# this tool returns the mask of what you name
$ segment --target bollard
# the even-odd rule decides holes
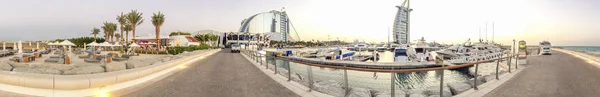
[[[477,84],[478,72],[478,64],[475,64],[475,73],[474,80],[474,84],[473,87],[474,85],[474,90],[478,90]]]
[[[270,69],[268,68],[269,64],[267,60],[265,60],[266,64],[265,63],[266,69]],[[273,58],[274,61],[277,59]],[[276,63],[275,62],[275,64],[276,64]]]
[[[498,78],[499,74],[498,76],[499,70],[499,64],[501,59],[499,59],[497,60],[496,73],[496,79],[499,80],[499,76]]]
[[[291,81],[291,77],[292,79],[291,74],[292,70],[291,69],[291,65],[289,61],[286,61],[288,65],[288,81]]]
[[[263,60],[261,56],[260,60],[259,64],[260,62],[260,65],[263,65]],[[266,60],[266,55],[265,58]]]
[[[312,91],[313,87],[313,76],[312,72],[313,74],[312,69],[309,65],[308,67],[307,65],[308,71],[309,76],[308,74],[309,78],[309,92]]]

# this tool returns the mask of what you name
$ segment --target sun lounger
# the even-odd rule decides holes
[[[57,58],[49,58],[43,61],[46,62],[54,62],[55,63],[59,61],[61,59]]]
[[[81,58],[90,58],[90,56],[86,55],[81,55],[77,57]]]
[[[54,55],[52,56],[48,57],[50,58],[63,58],[63,56],[61,55]]]
[[[84,58],[84,62],[91,63],[98,63],[101,61],[97,59],[86,58],[85,60]]]

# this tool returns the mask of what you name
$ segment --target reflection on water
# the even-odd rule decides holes
[[[397,73],[395,81],[396,88],[403,90],[416,89],[425,89],[434,86],[439,87],[440,83],[441,71],[429,71],[427,72]],[[368,72],[347,70],[348,74],[349,84],[350,87],[358,87],[371,89],[381,91],[389,91],[391,87],[391,73],[384,73]],[[329,81],[344,82],[344,70],[336,69],[325,68],[315,67],[305,65],[297,63],[289,62],[292,73],[296,73],[304,77],[308,77],[308,67],[312,68],[313,76],[315,81]],[[444,70],[444,83],[464,82],[473,77],[475,73],[475,66],[452,70]],[[479,65],[478,75],[487,75],[494,74],[496,69],[495,63],[487,63]],[[272,58],[265,59],[271,64],[277,63],[277,67],[287,69],[288,62],[281,60],[275,60]],[[382,56],[393,56],[391,52],[379,52],[382,57],[379,62],[392,62],[394,58],[387,58]],[[500,70],[504,70],[504,68],[500,68]]]

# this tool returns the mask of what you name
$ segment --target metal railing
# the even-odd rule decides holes
[[[390,86],[390,93],[392,97],[394,97],[396,89],[395,82],[397,72],[398,73],[423,72],[430,71],[437,71],[441,72],[440,83],[440,89],[439,94],[444,96],[444,70],[456,69],[471,66],[475,66],[475,74],[472,86],[473,90],[478,90],[478,77],[479,65],[486,63],[496,62],[495,73],[495,79],[499,81],[499,73],[500,63],[503,59],[507,62],[508,68],[508,72],[511,73],[512,60],[515,59],[515,69],[518,69],[518,59],[517,55],[507,54],[506,57],[502,57],[494,59],[474,62],[465,64],[445,66],[439,67],[429,68],[407,69],[383,69],[363,68],[347,67],[346,65],[342,66],[334,66],[330,65],[316,64],[294,60],[291,60],[274,56],[269,56],[265,55],[260,57],[255,50],[242,50],[242,53],[246,55],[252,59],[251,61],[258,62],[261,66],[265,66],[265,68],[270,70],[270,68],[277,74],[278,74],[277,60],[272,65],[266,62],[266,58],[271,58],[279,60],[283,60],[286,62],[290,62],[299,63],[303,65],[325,68],[338,69],[343,70],[343,84],[342,86],[345,92],[343,96],[349,95],[350,89],[348,82],[348,70],[358,71],[373,72],[391,73]],[[313,91],[315,82],[312,68],[309,67],[306,72],[308,73],[308,85],[309,91]],[[287,74],[279,74],[288,78],[287,81],[292,81],[292,66],[288,63],[284,70],[287,70]],[[272,67],[268,67],[271,65]]]

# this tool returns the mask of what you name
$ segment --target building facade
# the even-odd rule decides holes
[[[408,44],[410,39],[409,24],[409,14],[410,10],[407,8],[403,6],[396,6],[398,9],[394,22],[393,29],[393,42],[397,44]]]

